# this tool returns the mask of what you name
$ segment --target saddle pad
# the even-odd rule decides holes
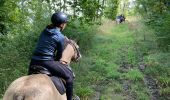
[[[51,80],[52,80],[55,86],[61,95],[64,95],[62,94],[66,93],[66,89],[61,79],[57,77],[53,76],[51,76]]]

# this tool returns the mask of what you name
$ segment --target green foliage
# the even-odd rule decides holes
[[[117,10],[119,2],[119,0],[108,0],[107,2],[107,6],[108,6],[105,11],[105,16],[110,19],[114,20],[117,14]]]
[[[169,61],[169,57],[170,57],[169,53],[165,53],[161,52],[163,53],[156,53],[148,56],[146,62],[147,60],[147,66],[148,66],[145,71],[146,74],[154,76],[157,81],[158,84],[160,88],[160,93],[162,97],[164,97],[165,100],[165,97],[168,97],[165,95],[169,95],[170,80],[169,76],[170,74],[170,70],[169,65],[170,65]]]
[[[169,32],[170,34],[170,27],[169,29],[170,24],[170,20],[169,7],[170,9],[169,5],[169,1],[167,0],[159,1],[151,0],[147,1],[139,0],[137,2],[137,12],[138,10],[140,14],[143,15],[144,20],[145,18],[146,25],[147,25],[154,29],[155,30],[155,34],[157,37],[157,39],[158,47],[162,50],[166,52],[169,51],[170,36]]]
[[[81,0],[79,3],[79,4],[82,9],[83,10],[81,10],[84,16],[82,16],[86,19],[84,20],[88,22],[91,21],[95,21],[97,17],[101,16],[98,14],[102,12],[99,12],[99,11],[102,7],[102,6],[99,1],[100,0]]]
[[[167,95],[169,95],[170,93],[170,88],[169,87],[167,88],[162,88],[160,92],[160,93],[162,96]]]
[[[114,98],[116,100],[124,100],[126,97],[121,94],[123,92],[123,88],[122,88],[121,84],[114,81],[110,81],[110,83],[104,86],[103,91],[102,89],[100,99],[103,100],[112,100]]]
[[[158,77],[158,79],[159,83],[162,88],[169,87],[170,85],[170,78],[167,76],[163,75],[162,77]]]
[[[157,53],[147,56],[146,63],[147,61],[147,66],[148,66],[146,70],[145,71],[146,74],[152,75],[156,76],[157,80],[161,81],[160,82],[160,86],[162,84],[169,84],[168,77],[170,73],[170,70],[169,65],[170,65],[169,61],[169,57],[170,57],[169,53]],[[170,85],[166,85],[166,86],[170,86]]]
[[[77,87],[76,90],[77,88],[76,93],[77,96],[78,94],[81,98],[85,98],[89,96],[93,93],[93,90],[89,87]]]
[[[121,93],[123,90],[123,88],[121,84],[117,83],[115,83],[114,86],[114,91],[117,93]]]
[[[110,65],[106,67],[106,70],[105,68],[107,75],[106,73],[106,78],[109,79],[119,79],[121,75],[117,70],[118,68],[115,67],[118,65],[113,66],[115,65],[111,64]]]
[[[134,83],[132,89],[133,92],[132,93],[136,94],[137,99],[140,100],[149,100],[150,98],[149,94],[146,87],[145,87],[143,82],[135,82],[138,84],[135,85]]]
[[[130,79],[128,80],[138,81],[142,81],[143,79],[144,78],[142,73],[138,70],[133,69],[129,71],[127,72],[129,73],[124,74],[125,78]]]
[[[85,52],[86,51],[91,47],[93,38],[95,34],[95,28],[97,27],[90,25],[86,24],[82,24],[79,20],[74,20],[76,21],[73,21],[69,23],[67,28],[64,30],[64,34],[69,38],[73,39],[78,42],[78,43],[80,47],[81,51]]]
[[[73,14],[72,18],[75,19],[73,18],[79,19],[79,21],[83,22],[81,23],[96,24],[101,24],[101,19],[103,15],[105,7],[104,7],[106,0],[74,0],[72,1],[68,1],[68,4],[71,5],[72,9],[73,7]]]

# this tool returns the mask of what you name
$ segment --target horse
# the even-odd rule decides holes
[[[49,76],[45,74],[39,73],[40,74],[35,74],[24,76],[21,77],[13,81],[5,92],[4,97],[3,95],[3,100],[67,100],[66,93],[62,94],[59,93],[59,92],[52,81]],[[80,51],[79,50],[79,46],[72,40],[70,40],[67,38],[65,43],[66,45],[64,50],[63,51],[61,59],[60,60],[64,63],[62,64],[67,64],[69,65],[71,61],[78,61],[81,57]]]

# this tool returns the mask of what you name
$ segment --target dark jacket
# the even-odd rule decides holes
[[[59,28],[55,28],[51,29],[46,28],[41,34],[37,45],[32,57],[33,60],[54,60],[55,56],[55,52],[57,51],[56,58],[56,60],[59,60],[61,58],[64,47],[64,35],[61,33]]]

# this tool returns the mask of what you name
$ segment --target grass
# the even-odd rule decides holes
[[[92,48],[89,50],[87,55],[85,55],[79,65],[79,66],[76,65],[74,69],[75,69],[77,76],[75,84],[76,91],[76,93],[83,96],[82,98],[88,98],[88,100],[94,100],[90,97],[94,96],[95,92],[99,91],[101,100],[111,100],[115,97],[115,100],[123,100],[129,95],[124,95],[124,91],[123,86],[120,80],[131,80],[136,82],[133,85],[137,86],[134,89],[129,90],[136,93],[134,94],[139,96],[136,99],[141,98],[141,100],[147,100],[148,96],[147,91],[145,87],[140,94],[141,91],[137,91],[137,90],[141,90],[140,86],[142,84],[138,84],[143,80],[143,74],[135,67],[130,70],[126,73],[121,73],[118,71],[123,61],[131,64],[134,65],[138,63],[137,60],[138,55],[136,55],[136,53],[134,45],[135,40],[134,35],[134,31],[130,30],[129,29],[128,24],[126,24],[114,25],[113,22],[107,21],[106,22],[103,26],[100,26],[99,31],[99,32],[94,38]],[[86,92],[78,92],[85,90],[85,91],[89,89],[89,86],[91,91],[91,96],[89,96],[90,94],[86,94]],[[105,24],[108,25],[110,26],[105,26]],[[142,96],[146,96],[144,97],[142,99]]]
[[[83,98],[87,98],[86,97],[91,95],[91,94],[95,92],[89,87],[76,87],[79,89],[77,93],[77,95],[78,95]]]
[[[121,84],[117,83],[114,83],[113,87],[114,89],[115,94],[116,93],[120,93],[123,92],[123,88]]]
[[[131,70],[124,74],[125,79],[131,80],[134,81],[143,81],[144,76],[143,75],[138,69],[131,69]]]

